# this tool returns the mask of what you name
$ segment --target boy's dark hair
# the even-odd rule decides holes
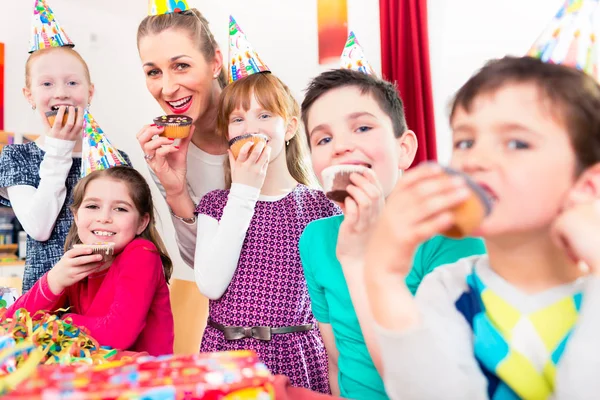
[[[363,95],[368,94],[372,96],[378,104],[382,111],[391,118],[395,137],[398,138],[408,129],[407,126],[402,101],[395,86],[391,83],[367,74],[361,72],[348,69],[337,69],[325,72],[314,78],[308,85],[304,99],[301,106],[302,121],[307,131],[308,114],[312,105],[323,95],[331,90],[343,87],[357,87]]]
[[[580,172],[600,161],[600,86],[596,80],[587,74],[574,68],[561,65],[546,63],[536,58],[507,56],[503,58],[489,61],[486,65],[471,77],[457,92],[452,103],[450,115],[451,122],[457,109],[462,108],[469,112],[470,108],[477,97],[483,94],[488,94],[510,84],[534,84],[539,90],[543,100],[547,100],[553,113],[566,128],[578,162],[577,169]]]

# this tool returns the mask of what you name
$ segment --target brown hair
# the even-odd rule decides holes
[[[145,36],[158,34],[168,29],[181,30],[186,31],[193,42],[198,44],[198,48],[207,62],[213,59],[215,55],[215,51],[219,46],[208,26],[209,22],[197,9],[192,8],[183,12],[148,16],[142,20],[138,28],[137,37],[137,42],[139,47],[140,40]],[[227,77],[224,65],[220,72],[218,80],[221,88],[227,86]]]
[[[464,84],[457,92],[451,105],[450,122],[459,107],[469,112],[474,101],[481,95],[492,93],[507,85],[514,84],[531,84],[536,86],[543,100],[547,101],[552,110],[552,114],[566,127],[577,159],[577,170],[580,172],[600,161],[600,85],[590,76],[583,72],[567,66],[547,63],[533,57],[516,57],[508,56],[503,58],[489,61]]]
[[[25,69],[25,84],[28,89],[30,89],[31,81],[30,73],[31,65],[34,61],[42,56],[51,52],[62,51],[73,56],[79,60],[84,68],[85,77],[87,81],[90,86],[92,85],[91,80],[89,68],[87,64],[80,54],[75,50],[71,47],[63,46],[61,47],[51,47],[38,50],[30,54],[26,62]]]
[[[234,110],[240,106],[247,111],[250,107],[253,95],[259,104],[267,110],[281,116],[287,123],[294,117],[299,118],[300,111],[298,103],[293,96],[289,88],[277,77],[270,73],[256,73],[232,83],[225,87],[219,99],[217,122],[217,131],[226,143],[228,136],[229,117]],[[307,162],[308,158],[303,131],[298,123],[298,128],[285,149],[287,166],[290,173],[296,181],[307,186],[312,186],[315,180],[313,171]],[[231,181],[230,165],[226,160],[225,167],[225,175],[226,187],[230,187]]]
[[[395,137],[399,138],[408,130],[402,101],[394,84],[365,73],[348,69],[336,69],[324,72],[312,80],[307,87],[305,96],[302,105],[302,120],[306,129],[308,129],[308,114],[313,104],[322,96],[326,93],[332,90],[343,87],[357,87],[363,95],[371,95],[378,104],[382,111],[391,119]]]
[[[128,166],[117,166],[108,169],[95,171],[91,173],[79,181],[75,187],[73,193],[73,202],[71,206],[71,211],[76,214],[84,199],[87,186],[94,180],[106,178],[122,182],[128,187],[130,195],[138,212],[142,216],[147,214],[149,217],[149,222],[146,228],[139,236],[152,242],[156,247],[162,261],[164,274],[168,284],[173,270],[173,265],[165,246],[155,226],[155,213],[152,199],[151,190],[143,176],[136,170]],[[64,248],[66,252],[75,244],[81,243],[76,224],[72,224],[66,239]]]

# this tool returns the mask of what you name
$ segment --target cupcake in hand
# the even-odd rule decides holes
[[[327,197],[333,201],[343,203],[348,195],[347,187],[352,184],[350,177],[353,173],[363,174],[368,168],[362,165],[344,164],[339,165],[335,165],[325,168],[321,173],[323,188]]]
[[[164,127],[163,131],[160,136],[175,140],[177,145],[180,140],[187,137],[190,132],[193,120],[189,117],[181,115],[164,115],[154,119],[154,124],[159,127]]]

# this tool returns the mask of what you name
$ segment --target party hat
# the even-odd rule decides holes
[[[73,47],[73,43],[57,21],[51,8],[47,5],[46,0],[35,0],[32,26],[32,30],[29,53],[45,48],[66,46]]]
[[[268,66],[262,61],[257,53],[248,41],[246,36],[232,16],[230,16],[229,29],[229,54],[230,66],[229,83],[253,74],[263,72],[270,72]]]
[[[149,0],[149,8],[148,15],[152,16],[186,11],[189,7],[186,0]]]
[[[84,177],[92,172],[96,170],[101,170],[120,165],[128,165],[124,158],[119,152],[110,142],[102,130],[86,108],[84,115],[84,136],[82,146],[82,161],[81,176]]]
[[[343,69],[351,69],[372,75],[376,75],[374,70],[366,58],[365,54],[354,33],[351,30],[343,51],[340,62]]]
[[[600,78],[598,69],[599,57],[597,40],[599,33],[600,11],[599,0],[566,0],[549,24],[535,42],[527,54],[549,63],[562,64],[574,67],[587,73],[598,79]]]

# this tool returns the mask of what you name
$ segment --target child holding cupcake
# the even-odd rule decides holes
[[[42,37],[34,34],[31,43],[30,55],[25,66],[26,85],[23,92],[32,109],[40,113],[45,131],[37,142],[5,146],[0,155],[0,205],[11,206],[27,234],[27,255],[23,280],[23,292],[27,292],[63,255],[63,246],[73,218],[68,206],[74,187],[81,175],[81,155],[84,109],[88,107],[94,93],[87,64],[77,52],[72,49],[73,45],[54,17],[45,0],[38,0],[34,12],[34,25],[40,33],[42,21],[50,21],[51,27],[46,32],[55,32],[49,43],[57,47],[47,47]],[[47,118],[53,119],[52,125]],[[128,158],[122,153],[128,163]]]
[[[65,254],[48,273],[42,276],[29,292],[19,298],[8,310],[7,317],[12,316],[19,308],[25,308],[31,313],[41,310],[53,311],[70,306],[69,313],[62,317],[70,319],[75,325],[87,328],[90,333],[101,345],[122,350],[145,352],[155,356],[171,354],[173,350],[174,330],[167,283],[172,272],[172,264],[155,226],[154,210],[150,188],[142,175],[133,168],[126,166],[117,166],[107,169],[94,171],[79,181],[74,190],[72,210],[76,222],[71,227],[65,246]]]
[[[330,381],[334,394],[357,399],[387,399],[381,376],[381,354],[374,338],[372,318],[367,302],[364,284],[364,273],[368,273],[364,265],[365,244],[402,171],[411,165],[418,143],[415,134],[407,128],[402,103],[394,86],[374,76],[351,69],[340,69],[326,72],[313,79],[309,86],[302,104],[302,116],[309,139],[312,165],[327,194],[341,206],[344,215],[335,216],[310,223],[300,237],[300,253],[315,315],[328,352]],[[456,261],[464,257],[486,253],[482,240],[475,238],[452,239],[438,235],[416,247],[407,262],[411,271],[405,281],[413,294],[423,277],[438,266]]]
[[[231,171],[228,180],[231,189],[213,191],[204,196],[197,207],[198,228],[195,261],[195,275],[199,290],[209,298],[209,318],[201,344],[201,352],[247,349],[253,349],[273,373],[288,376],[293,385],[329,394],[326,352],[313,315],[298,250],[298,242],[301,232],[310,221],[338,214],[340,210],[320,191],[309,188],[312,176],[304,152],[304,138],[299,128],[299,107],[287,86],[267,69],[247,43],[237,24],[232,19],[230,31],[236,37],[231,42],[241,47],[240,56],[246,65],[258,65],[247,76],[235,75],[240,65],[231,66],[232,82],[223,90],[219,103],[217,125],[219,132],[231,145],[229,156]],[[253,60],[243,59],[249,53]]]
[[[455,96],[450,115],[454,144],[451,165],[479,183],[493,200],[493,210],[477,230],[485,240],[488,254],[464,259],[428,274],[414,299],[403,282],[409,266],[406,260],[417,243],[448,228],[455,219],[450,211],[465,195],[464,186],[448,186],[441,169],[431,166],[419,167],[405,175],[391,196],[368,244],[365,275],[369,303],[377,326],[376,339],[380,343],[386,389],[393,399],[588,399],[597,398],[600,349],[598,315],[600,311],[600,205],[600,86],[595,79],[576,69],[527,57],[507,57],[489,62],[463,85]]]

